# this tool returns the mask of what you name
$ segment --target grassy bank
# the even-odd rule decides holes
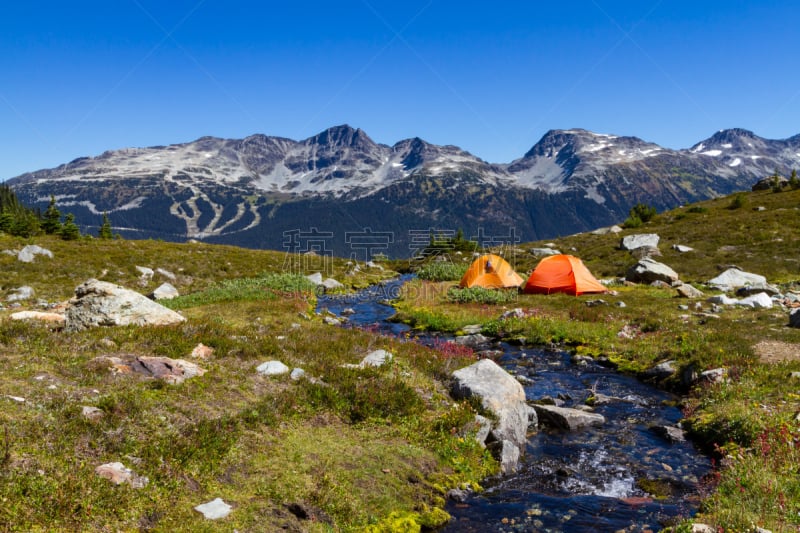
[[[797,449],[800,444],[800,379],[789,377],[800,370],[800,330],[788,328],[788,312],[778,307],[770,309],[727,307],[717,312],[703,299],[692,301],[676,298],[674,290],[643,286],[612,285],[613,294],[575,297],[564,295],[512,295],[499,304],[479,297],[453,299],[454,280],[446,281],[417,280],[407,286],[398,307],[398,318],[418,328],[457,332],[467,324],[482,324],[484,333],[514,341],[557,346],[576,353],[606,360],[625,372],[639,374],[659,363],[672,360],[678,372],[657,385],[683,393],[684,424],[696,440],[716,456],[718,468],[705,483],[706,494],[698,520],[728,531],[750,531],[754,524],[774,531],[796,531],[800,522],[800,481],[797,475]],[[644,226],[614,235],[583,234],[506,249],[506,256],[521,273],[529,273],[538,261],[525,250],[550,244],[564,252],[579,256],[598,278],[619,278],[636,260],[618,248],[621,236],[636,233],[656,233],[661,236],[659,260],[675,269],[683,279],[712,294],[716,293],[702,284],[730,264],[766,276],[771,283],[781,283],[784,290],[800,288],[800,190],[779,193],[765,192],[718,199],[660,214]],[[713,368],[725,368],[725,381],[715,384],[686,379]],[[523,317],[501,318],[504,312],[516,308],[523,310]],[[693,247],[693,252],[681,253],[672,249],[673,243]],[[589,301],[603,299],[590,307]]]
[[[391,338],[327,325],[313,315],[314,293],[300,276],[286,275],[286,254],[198,244],[179,245],[148,241],[66,241],[41,239],[34,242],[54,252],[53,259],[38,257],[32,264],[19,263],[12,255],[0,254],[0,293],[4,298],[22,284],[35,288],[35,299],[0,313],[0,512],[1,530],[183,531],[334,531],[389,530],[398,523],[413,528],[440,523],[448,517],[442,510],[445,488],[479,481],[497,469],[494,460],[469,437],[458,432],[475,413],[469,403],[452,403],[441,383],[446,372],[471,360]],[[13,321],[8,316],[18,309],[38,309],[67,299],[78,284],[93,276],[146,293],[167,280],[157,272],[152,279],[142,279],[136,265],[175,273],[173,283],[182,295],[168,304],[188,318],[184,324],[168,327],[109,327],[68,334],[38,323]],[[162,356],[191,360],[208,371],[177,386],[131,374],[114,373],[102,357]],[[149,482],[141,488],[113,484],[94,473],[97,465],[118,461]],[[334,259],[329,274],[352,286],[362,286],[393,274],[377,269],[346,275],[351,265]],[[291,368],[303,368],[309,379],[260,376],[254,368],[266,360],[280,360]],[[394,353],[393,363],[377,369],[344,369],[378,347]],[[219,497],[234,508],[229,516],[219,521],[206,520],[194,507]],[[200,343],[214,350],[208,359],[191,359],[191,351]],[[19,249],[28,242],[0,236],[0,249]],[[84,406],[99,409],[96,419],[83,416]]]

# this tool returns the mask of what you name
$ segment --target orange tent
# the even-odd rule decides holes
[[[607,292],[606,288],[592,275],[579,258],[564,254],[548,256],[542,259],[527,281],[523,290],[524,293],[545,294],[560,292],[576,295],[587,293],[598,293]]]
[[[479,257],[474,260],[460,281],[460,287],[481,287],[493,289],[519,287],[525,280],[516,273],[506,260],[499,256],[492,254],[487,254]]]

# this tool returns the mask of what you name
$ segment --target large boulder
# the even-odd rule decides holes
[[[728,291],[749,285],[766,285],[767,281],[765,277],[761,275],[745,272],[737,268],[729,268],[716,277],[708,281],[707,284],[724,291]]]
[[[620,248],[624,250],[631,251],[644,247],[651,248],[658,248],[658,244],[660,239],[659,235],[655,234],[635,234],[626,236],[621,239]]]
[[[640,283],[651,283],[657,281],[661,281],[670,284],[678,280],[679,276],[673,269],[666,265],[647,257],[641,259],[626,272],[626,280],[631,282]]]
[[[66,312],[66,330],[75,331],[97,326],[140,325],[172,325],[185,321],[184,317],[136,292],[111,283],[90,279],[75,289],[75,297],[69,301]]]
[[[457,399],[464,399],[474,397],[480,399],[482,406],[494,415],[496,419],[485,443],[500,462],[502,473],[514,472],[518,466],[520,457],[525,448],[527,429],[530,424],[536,424],[536,419],[527,403],[522,385],[498,365],[489,359],[484,359],[453,373],[452,396]]]

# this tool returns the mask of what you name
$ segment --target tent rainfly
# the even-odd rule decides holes
[[[501,257],[493,254],[487,254],[476,258],[470,266],[462,278],[459,285],[464,288],[475,287],[479,287],[495,289],[502,288],[518,288],[525,280],[516,273],[507,261]]]
[[[608,291],[591,273],[579,258],[569,255],[561,254],[546,257],[542,259],[527,281],[523,290],[524,293],[537,294],[547,294],[561,292],[577,296],[586,293],[603,293]]]

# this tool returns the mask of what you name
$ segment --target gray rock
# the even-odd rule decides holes
[[[627,270],[626,275],[626,280],[637,283],[651,283],[655,281],[662,281],[669,284],[679,279],[678,274],[668,266],[649,258],[643,258]]]
[[[757,309],[770,309],[773,305],[772,299],[765,292],[760,292],[760,293],[752,295],[737,301],[736,305],[751,307]]]
[[[700,373],[699,380],[709,383],[715,384],[724,382],[727,378],[727,373],[728,373],[726,368],[716,368],[710,370],[704,371]]]
[[[146,281],[152,279],[154,272],[152,268],[140,266],[135,266],[135,268],[140,274],[140,279]]]
[[[142,326],[157,325],[173,325],[186,321],[183,316],[151,300],[140,294],[111,283],[90,279],[75,289],[75,297],[69,301],[66,312],[66,330],[73,331],[99,326],[136,325]]]
[[[642,259],[648,257],[658,257],[663,255],[657,247],[643,246],[630,251],[630,254],[637,259]]]
[[[266,376],[283,375],[281,374],[289,373],[290,370],[288,366],[281,362],[276,360],[271,360],[263,363],[256,367],[256,371],[260,374]]]
[[[792,310],[789,317],[789,327],[800,328],[800,308],[795,308],[797,309]]]
[[[526,433],[531,421],[530,407],[525,403],[525,393],[521,384],[494,362],[488,359],[484,359],[453,373],[452,396],[457,399],[476,397],[480,399],[482,406],[494,415],[496,419],[486,443],[495,443],[489,448],[501,464],[501,470],[506,473],[515,471],[518,466],[519,458],[527,443]]]
[[[603,416],[597,413],[587,412],[582,410],[560,407],[552,405],[533,405],[540,420],[545,421],[554,426],[563,429],[573,431],[588,426],[595,426],[604,424],[606,420]]]
[[[11,302],[16,301],[26,300],[32,298],[35,293],[33,288],[29,286],[21,286],[11,291],[12,293],[7,297],[7,301]]]
[[[740,287],[736,290],[736,295],[740,297],[745,297],[763,292],[771,296],[775,296],[780,294],[780,288],[766,283],[755,283],[753,284]]]
[[[109,356],[102,356],[95,359],[96,363],[106,364],[114,373],[123,374],[130,374],[134,373],[161,380],[174,385],[179,384],[188,379],[205,374],[206,370],[194,363],[186,360],[155,356],[127,356],[123,357]]]
[[[643,372],[644,376],[648,378],[653,378],[658,380],[670,377],[676,373],[675,362],[670,360],[658,364]]]
[[[321,283],[325,288],[326,290],[330,290],[334,289],[343,288],[344,286],[343,284],[332,278],[327,278]]]
[[[478,334],[482,331],[483,326],[479,324],[476,324],[472,325],[468,325],[463,327],[462,330],[465,335],[469,335]]]
[[[177,279],[175,274],[169,271],[162,268],[157,268],[156,267],[155,272],[161,276],[170,280],[170,281],[174,281]]]
[[[528,314],[521,308],[514,308],[514,309],[503,312],[500,317],[501,319],[514,318],[525,318]]]
[[[359,365],[361,367],[379,367],[392,361],[393,357],[393,354],[383,349],[379,349],[371,352],[363,358]]]
[[[708,281],[707,284],[720,290],[727,291],[748,285],[767,284],[766,277],[756,274],[745,272],[737,268],[728,268],[718,276]]]
[[[652,431],[669,442],[674,443],[685,442],[686,438],[685,435],[685,431],[680,428],[673,426],[662,425],[649,428]]]
[[[714,295],[716,296],[709,297],[706,301],[709,303],[721,305],[734,305],[739,302],[739,299],[731,298],[725,295]]]
[[[634,234],[623,237],[620,244],[620,248],[624,250],[631,251],[641,247],[657,248],[659,243],[660,237],[656,234]]]
[[[458,344],[474,348],[484,346],[490,343],[490,339],[483,335],[478,333],[478,334],[463,335],[455,337],[454,342]]]
[[[592,231],[591,234],[596,235],[601,235],[616,234],[622,232],[623,230],[619,225],[615,225],[608,227],[602,227]]]
[[[223,518],[229,515],[233,507],[226,503],[220,498],[215,498],[214,500],[194,507],[194,509],[202,514],[206,519],[213,520]]]
[[[17,253],[17,260],[21,262],[28,263],[32,263],[37,255],[41,255],[45,256],[49,258],[53,258],[53,253],[49,250],[41,247],[37,245],[26,245],[22,250]]]
[[[150,298],[157,301],[175,298],[179,296],[177,289],[169,283],[165,282],[157,288],[150,294]]]
[[[679,252],[680,253],[685,253],[689,252],[694,251],[694,249],[688,246],[677,244],[672,245],[672,249]]]
[[[447,491],[446,495],[447,499],[449,499],[460,503],[466,501],[471,493],[471,491],[464,489],[453,488]]]
[[[305,276],[310,282],[316,285],[321,285],[323,282],[323,278],[321,273],[318,272],[313,274]]]
[[[561,254],[561,252],[557,250],[550,248],[533,248],[528,251],[534,256],[537,257],[542,257]]]
[[[675,287],[679,297],[686,298],[700,298],[704,297],[704,293],[698,289],[693,286],[689,284],[684,283]]]
[[[305,371],[301,368],[295,368],[291,371],[290,376],[290,378],[295,381],[299,380],[304,377],[305,377]]]

